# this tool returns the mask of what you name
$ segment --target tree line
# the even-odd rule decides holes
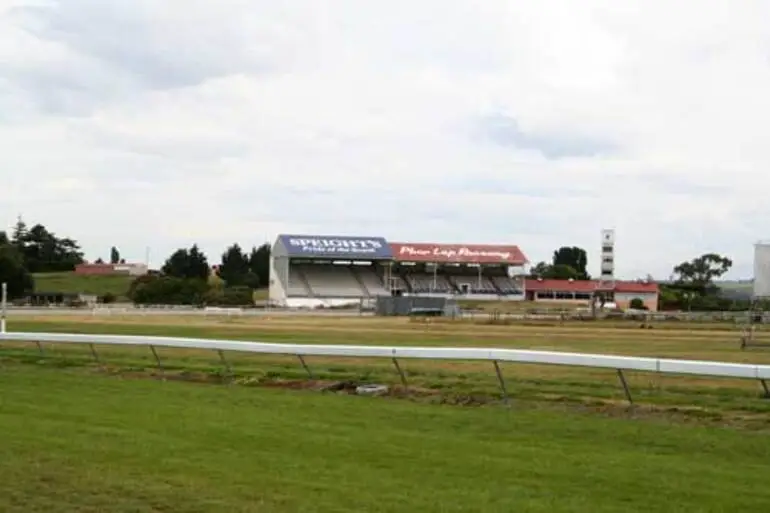
[[[59,237],[40,223],[30,226],[19,216],[10,236],[4,231],[0,231],[0,282],[7,283],[8,296],[11,300],[22,297],[32,292],[34,288],[32,273],[72,271],[76,265],[83,262],[83,254],[78,244],[74,239],[67,237]]]
[[[159,271],[135,279],[131,284],[127,295],[134,302],[140,304],[205,304],[238,305],[253,304],[253,291],[269,285],[270,244],[264,244],[246,251],[235,242],[223,252],[213,272],[208,258],[195,243],[189,248],[179,248],[168,257]],[[76,265],[84,262],[84,255],[77,241],[69,237],[61,237],[41,224],[28,225],[20,216],[11,232],[0,231],[0,282],[7,282],[9,299],[21,298],[34,291],[33,273],[73,271]],[[707,253],[673,266],[671,279],[660,284],[660,310],[743,310],[749,306],[749,301],[737,301],[722,297],[715,281],[729,271],[734,262],[727,257],[714,253]],[[533,278],[589,280],[587,252],[582,248],[573,246],[562,246],[554,251],[550,262],[541,261],[531,267],[529,276]],[[116,246],[110,249],[109,261],[114,264],[125,263]],[[96,262],[104,262],[100,257]]]
[[[253,297],[255,289],[269,286],[269,265],[271,250],[270,244],[253,247],[249,253],[245,252],[239,244],[233,243],[221,256],[220,263],[212,269],[207,257],[195,243],[189,248],[178,249],[166,259],[159,272],[155,272],[139,277],[132,282],[127,295],[135,304],[219,305],[240,306],[254,304]]]

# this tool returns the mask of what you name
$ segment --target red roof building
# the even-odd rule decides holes
[[[577,301],[581,302],[590,301],[594,294],[600,293],[608,300],[613,302],[620,308],[628,308],[630,302],[636,298],[640,299],[650,311],[657,311],[659,289],[658,284],[653,282],[617,280],[613,282],[602,282],[598,280],[567,280],[526,278],[525,283],[525,295],[527,300],[536,301]]]

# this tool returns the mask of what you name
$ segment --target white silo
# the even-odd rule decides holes
[[[754,261],[754,272],[753,295],[756,298],[770,298],[770,241],[761,241],[755,244]]]

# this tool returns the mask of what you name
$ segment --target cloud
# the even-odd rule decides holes
[[[770,213],[765,191],[770,152],[765,126],[770,113],[770,49],[770,4],[757,0],[729,8],[717,1],[662,2],[554,1],[361,2],[344,0],[322,5],[316,2],[98,0],[0,1],[0,140],[4,141],[0,217],[9,226],[19,212],[81,242],[90,258],[104,257],[113,243],[130,259],[143,259],[147,245],[156,264],[177,247],[197,242],[215,259],[228,243],[258,244],[282,232],[380,235],[399,240],[519,244],[531,260],[547,259],[559,244],[583,245],[597,268],[601,228],[617,229],[619,272],[626,277],[667,276],[674,264],[710,250],[733,257],[736,277],[751,275],[752,242],[768,236],[764,221]]]

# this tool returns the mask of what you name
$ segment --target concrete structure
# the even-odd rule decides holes
[[[602,279],[586,281],[525,279],[526,256],[517,245],[496,245],[388,242],[383,237],[322,235],[279,235],[272,247],[269,290],[270,303],[279,306],[316,308],[321,307],[355,306],[382,296],[410,296],[484,300],[566,301],[589,304],[598,296],[625,309],[637,297],[650,311],[658,309],[658,287],[655,283],[616,280],[614,276],[614,232],[606,229],[603,234]]]
[[[761,241],[755,244],[754,259],[754,270],[753,293],[754,298],[761,299],[766,298],[770,298],[770,241]]]
[[[380,237],[361,237],[330,235],[279,235],[272,247],[270,269],[269,296],[272,304],[280,306],[315,308],[359,305],[364,300],[390,294],[385,284],[388,283],[389,263],[392,257],[387,241]]]
[[[658,311],[659,288],[657,283],[641,281],[627,281],[615,280],[611,285],[607,285],[603,280],[566,280],[544,279],[526,279],[525,284],[526,296],[527,300],[538,301],[569,302],[589,306],[593,298],[600,294],[608,302],[614,302],[618,308],[627,309],[634,298],[640,299],[649,311]]]
[[[615,232],[611,229],[603,229],[601,235],[602,239],[600,256],[601,260],[600,267],[600,281],[610,283],[614,281],[615,277]]]

